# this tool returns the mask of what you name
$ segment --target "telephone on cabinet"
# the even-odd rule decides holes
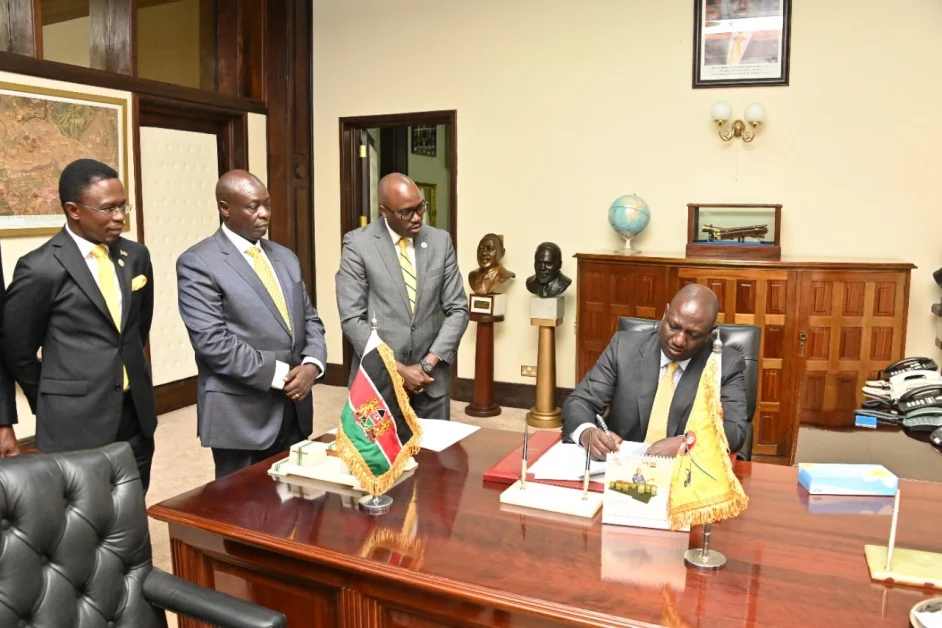
[[[879,377],[887,379],[899,374],[916,371],[938,371],[938,366],[935,361],[927,357],[908,357],[893,363],[880,372]]]
[[[938,408],[939,412],[942,413],[942,383],[937,382],[932,384],[910,389],[901,395],[897,402],[900,411],[908,414],[915,410],[928,409],[933,407]]]

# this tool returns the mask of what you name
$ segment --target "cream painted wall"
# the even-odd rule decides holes
[[[127,161],[128,167],[127,178],[129,197],[133,201],[136,184],[132,165],[134,161],[133,146],[131,139],[132,128],[131,113],[131,93],[111,90],[42,79],[4,72],[0,72],[0,82],[34,86],[125,99],[128,104],[125,135],[128,155]],[[4,276],[8,286],[11,280],[17,260],[23,255],[38,247],[47,240],[49,236],[33,236],[29,237],[2,237],[2,257]],[[35,434],[35,420],[23,395],[17,390],[17,400],[19,423],[16,432],[19,439]],[[129,217],[130,229],[123,235],[132,241],[137,239],[136,218],[133,213]]]
[[[480,0],[474,4],[413,0],[391,4],[378,0],[314,3],[314,124],[319,310],[329,330],[340,330],[332,283],[340,252],[338,117],[446,109],[458,110],[458,256],[463,276],[474,267],[476,242],[488,230],[505,234],[507,267],[519,275],[508,296],[508,317],[496,333],[496,380],[534,382],[520,377],[520,364],[536,364],[536,334],[527,321],[529,296],[522,280],[531,273],[534,247],[546,238],[563,247],[565,273],[575,278],[577,252],[620,247],[620,238],[607,226],[606,208],[617,195],[636,192],[652,206],[653,222],[635,245],[648,251],[683,250],[688,202],[783,202],[783,243],[786,254],[891,257],[914,261],[907,353],[936,355],[929,305],[940,297],[930,273],[942,264],[942,187],[938,184],[942,165],[942,85],[932,77],[942,76],[942,5],[935,0],[899,0],[889,12],[884,4],[841,0],[794,0],[790,87],[691,90],[692,8],[688,0],[653,2],[538,0]],[[710,118],[711,104],[720,98],[729,100],[740,117],[747,103],[758,100],[766,104],[768,121],[752,144],[720,142]],[[558,384],[575,385],[575,284],[567,292],[566,324],[558,333]],[[474,324],[460,346],[459,376],[473,377]],[[410,68],[414,81],[376,63],[394,49],[396,67]],[[361,38],[363,15],[385,27]],[[330,333],[329,353],[341,355],[340,333]],[[370,81],[349,81],[350,76],[370,76]],[[461,24],[457,29],[441,29],[441,24]]]
[[[412,134],[410,126],[408,137],[409,148],[408,159],[408,174],[415,181],[436,185],[436,226],[443,229],[448,230],[448,223],[450,203],[449,198],[450,181],[449,177],[450,173],[446,166],[446,125],[438,125],[436,134],[437,144],[436,157],[431,157],[412,153]]]
[[[43,26],[43,57],[47,60],[86,67],[90,67],[90,17],[83,17],[67,21]]]
[[[248,165],[251,172],[267,185],[267,117],[262,114],[255,114],[251,113],[247,115],[248,121],[247,139],[248,147]]]

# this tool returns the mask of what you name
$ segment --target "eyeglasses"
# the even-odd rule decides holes
[[[113,215],[118,213],[122,213],[126,215],[129,215],[133,209],[133,205],[129,204],[103,208],[80,203],[77,204],[102,214],[109,214]]]
[[[416,213],[420,218],[423,217],[427,209],[428,205],[427,201],[423,200],[420,204],[415,207],[396,211],[384,206],[380,206],[398,216],[402,220],[410,220]]]

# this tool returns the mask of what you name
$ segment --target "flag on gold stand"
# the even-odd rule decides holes
[[[703,371],[688,422],[684,445],[675,460],[668,503],[668,518],[671,528],[675,530],[694,525],[700,525],[737,516],[748,505],[748,499],[733,471],[729,455],[729,446],[723,426],[723,410],[721,402],[721,358],[722,346],[718,339]]]

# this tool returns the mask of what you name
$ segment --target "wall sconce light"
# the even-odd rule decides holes
[[[744,114],[745,122],[741,120],[735,120],[730,125],[726,126],[732,117],[732,107],[727,101],[717,101],[712,107],[712,118],[717,124],[719,136],[723,141],[728,141],[735,137],[739,137],[745,142],[750,142],[754,139],[756,128],[763,122],[765,115],[765,108],[761,103],[753,102],[746,107]]]

